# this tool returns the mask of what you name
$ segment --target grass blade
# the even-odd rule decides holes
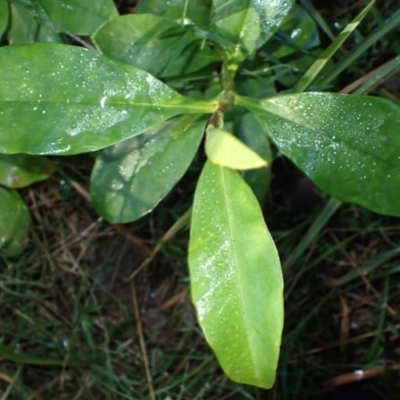
[[[318,81],[318,85],[326,85],[330,83],[337,76],[343,71],[351,65],[356,59],[365,54],[365,51],[373,45],[385,35],[400,25],[400,10],[398,10],[365,39],[363,43],[357,48],[350,52],[347,56],[342,59],[328,71],[322,75]]]
[[[292,91],[292,93],[300,93],[304,91],[311,83],[315,79],[319,73],[329,60],[336,52],[356,28],[363,19],[367,14],[375,2],[373,0],[368,6],[364,8],[361,12],[353,21],[348,24],[340,34],[313,64],[295,86]]]

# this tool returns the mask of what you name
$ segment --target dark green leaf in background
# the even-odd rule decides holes
[[[158,77],[179,76],[193,72],[200,69],[209,64],[218,60],[208,45],[194,35],[189,30],[182,28],[180,24],[162,17],[149,14],[133,14],[119,17],[105,24],[97,31],[93,37],[94,42],[103,54],[132,64]]]
[[[211,21],[213,30],[219,35],[230,42],[230,49],[228,49],[233,59],[237,62],[241,61],[261,46],[276,32],[283,20],[290,10],[293,4],[293,0],[277,0],[273,1],[267,0],[213,0],[213,7]]]
[[[134,12],[138,14],[146,13],[160,16],[179,22],[180,24],[190,22],[191,22],[202,28],[208,27],[210,12],[209,0],[171,0],[167,1],[153,0],[141,0]]]
[[[48,17],[45,11],[41,8],[39,3],[30,6],[26,6],[15,3],[10,3],[11,17],[10,28],[8,34],[8,40],[9,44],[32,44],[38,42],[61,42],[61,38],[56,31],[54,26],[48,21]]]
[[[9,8],[8,1],[6,0],[0,0],[0,40],[4,33],[7,28],[9,21]]]
[[[315,62],[323,52],[318,48],[310,51],[306,54],[297,53],[289,57],[290,66],[284,74],[280,74],[278,78],[279,83],[280,83],[286,87],[292,88],[306,72]],[[333,65],[333,60],[329,60],[326,65]]]
[[[29,46],[7,46],[0,49],[0,153],[57,154],[73,154],[86,152],[106,147],[140,133],[176,115],[187,113],[212,113],[216,107],[215,102],[197,101],[180,95],[147,73],[131,65],[111,59],[92,51],[72,46],[53,44],[37,44]]]
[[[116,6],[112,0],[39,0],[58,30],[62,31],[66,30],[77,35],[91,35],[105,22],[119,15]]]
[[[260,124],[252,113],[248,113],[239,116],[236,121],[234,131],[240,140],[257,153],[262,158],[267,161],[268,165],[258,169],[245,171],[242,172],[242,176],[253,191],[260,203],[262,203],[269,189],[269,185],[271,180],[272,155],[268,138]]]
[[[0,253],[8,257],[14,257],[19,255],[23,250],[26,244],[30,221],[30,217],[26,207],[18,192],[0,187]]]
[[[193,300],[196,307],[199,320],[207,340],[215,352],[222,367],[229,377],[238,382],[269,388],[274,384],[275,371],[278,360],[283,320],[283,301],[281,269],[277,252],[267,228],[257,200],[238,172],[207,162],[201,175],[196,191],[193,209],[189,253],[189,262]]]
[[[271,52],[273,56],[278,59],[292,54],[298,50],[308,50],[319,45],[319,37],[317,28],[315,22],[302,6],[295,5],[290,13],[285,18],[278,32],[276,38],[278,42],[282,42],[283,43]],[[267,43],[267,48],[270,48]]]
[[[39,156],[31,156],[27,154],[14,154],[12,155],[0,154],[0,185],[6,186],[10,188],[20,188],[28,186],[33,183],[47,179],[54,170],[55,169],[52,163],[48,161],[45,157]]]
[[[238,97],[238,103],[252,111],[278,148],[293,161],[322,189],[340,200],[356,203],[379,213],[400,216],[400,107],[388,100],[372,97],[324,93],[302,93],[300,94],[286,95],[260,100]]]
[[[182,116],[166,122],[135,137],[103,150],[98,157],[92,173],[91,182],[91,191],[93,202],[98,212],[110,222],[119,223],[134,221],[152,210],[169,192],[184,174],[196,154],[207,120],[198,119],[194,116]]]
[[[261,73],[263,74],[254,73],[251,71],[245,71],[241,71],[241,73],[237,74],[235,78],[235,87],[238,93],[245,96],[260,98],[268,97],[276,93],[276,90],[273,79],[273,73],[267,74]],[[265,67],[269,69],[269,66]]]

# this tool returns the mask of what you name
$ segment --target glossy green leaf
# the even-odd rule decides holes
[[[266,42],[277,30],[285,17],[291,9],[293,2],[292,0],[277,0],[272,2],[268,0],[213,0],[213,8],[211,20],[213,30],[219,35],[230,42],[230,46],[229,50],[232,58],[239,62]]]
[[[61,31],[67,31],[77,35],[91,35],[105,22],[119,15],[116,6],[112,0],[40,0],[42,5],[57,28]]]
[[[236,137],[230,133],[221,129],[215,128],[207,130],[205,149],[208,159],[215,164],[229,168],[243,170],[254,169],[267,166],[267,161],[261,158],[257,153],[247,146]]]
[[[9,8],[8,1],[6,0],[0,0],[0,40],[4,33],[7,28],[9,21]]]
[[[93,202],[98,212],[110,222],[123,223],[134,221],[149,212],[166,196],[187,170],[196,153],[205,128],[206,120],[196,120],[196,116],[182,116],[166,122],[135,137],[103,150],[98,157],[92,173],[91,182],[91,191]]]
[[[285,18],[277,34],[278,34],[279,40],[283,42],[277,49],[272,52],[273,56],[278,59],[289,55],[295,53],[297,49],[302,49],[307,50],[319,45],[319,37],[317,28],[315,22],[306,11],[302,7],[295,5],[290,13]]]
[[[11,154],[13,155],[0,154],[0,185],[6,186],[10,188],[20,188],[28,186],[33,183],[47,179],[49,176],[55,169],[52,163],[48,161],[45,157],[39,156],[33,156],[26,154]]]
[[[30,217],[26,207],[18,192],[0,187],[0,253],[8,257],[14,257],[19,255],[23,250],[26,244],[30,221]]]
[[[171,0],[167,1],[153,0],[141,0],[134,12],[137,13],[144,13],[156,15],[187,24],[191,22],[201,27],[208,27],[210,12],[209,0]]]
[[[239,103],[253,112],[276,145],[284,154],[292,160],[322,189],[341,200],[358,204],[379,213],[400,216],[400,182],[399,178],[400,164],[400,107],[389,101],[375,97],[359,96],[325,93],[305,93],[279,96],[263,100],[244,98],[236,98]]]
[[[103,54],[132,64],[158,77],[177,76],[194,72],[213,62],[218,61],[215,54],[211,51],[210,47],[197,37],[189,30],[177,23],[164,18],[149,14],[134,14],[119,17],[105,24],[94,34],[93,39],[96,45]]]
[[[260,203],[263,202],[268,191],[272,175],[271,171],[272,163],[272,155],[268,138],[265,133],[260,124],[252,113],[246,113],[238,118],[235,125],[235,132],[240,140],[244,143],[261,157],[267,161],[268,165],[262,168],[242,172],[242,176],[253,191]]]
[[[46,22],[47,17],[44,10],[40,8],[40,4],[30,6],[26,6],[15,3],[10,3],[11,19],[10,28],[8,34],[8,40],[9,44],[32,44],[38,42],[61,42],[61,39],[52,24]]]
[[[197,101],[180,95],[147,73],[128,64],[111,59],[92,51],[72,46],[53,44],[36,44],[29,46],[8,46],[0,49],[0,153],[56,154],[54,153],[73,154],[91,151],[106,147],[140,133],[176,115],[187,113],[212,113],[216,107],[215,102]]]
[[[272,239],[265,224],[262,212],[253,193],[237,172],[208,162],[205,166],[197,186],[193,208],[189,254],[189,262],[193,300],[196,307],[199,321],[208,342],[215,352],[222,367],[229,377],[237,382],[269,388],[273,385],[277,366],[283,321],[283,287],[279,258]]]

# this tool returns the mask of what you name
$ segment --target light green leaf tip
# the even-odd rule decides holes
[[[208,159],[215,164],[233,169],[244,170],[255,169],[268,166],[268,162],[262,158],[254,151],[230,133],[217,128],[212,128],[207,130],[207,136],[205,145],[205,149]]]
[[[234,381],[270,389],[274,382],[279,353],[283,320],[283,283],[279,258],[273,241],[265,224],[262,212],[253,193],[238,172],[207,162],[202,172],[196,191],[192,215],[191,236],[189,251],[189,264],[191,277],[192,297],[196,307],[199,321],[208,342],[214,351],[224,371]]]

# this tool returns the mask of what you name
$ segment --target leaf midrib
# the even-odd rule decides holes
[[[225,174],[224,167],[219,168],[220,173],[226,210],[227,210],[227,216],[229,231],[229,233],[231,240],[232,245],[235,241],[234,240],[232,229],[233,224],[231,220],[231,212],[229,198],[226,192]],[[247,315],[246,310],[243,299],[244,297],[243,295],[244,291],[241,283],[238,259],[236,248],[233,244],[233,254],[235,263],[236,276],[240,276],[237,280],[237,287],[239,288],[240,296],[241,309],[243,318],[246,322],[245,325],[247,328],[249,319]],[[251,338],[247,341],[253,368],[257,363],[255,355],[253,349],[251,345]],[[258,380],[259,378],[256,367],[252,369]],[[247,339],[250,335],[247,329],[245,329]]]
[[[115,106],[136,106],[151,107],[174,108],[178,108],[187,110],[195,112],[207,113],[211,113],[215,111],[217,105],[211,104],[205,104],[204,107],[200,105],[193,105],[181,103],[177,104],[156,103],[134,102],[117,102],[113,101],[107,102],[105,107],[101,107],[100,101],[93,102],[81,101],[61,101],[39,100],[0,100],[0,107],[2,103],[32,104],[36,105],[43,104],[82,105],[93,106],[98,106],[98,108],[106,110],[108,105]]]

